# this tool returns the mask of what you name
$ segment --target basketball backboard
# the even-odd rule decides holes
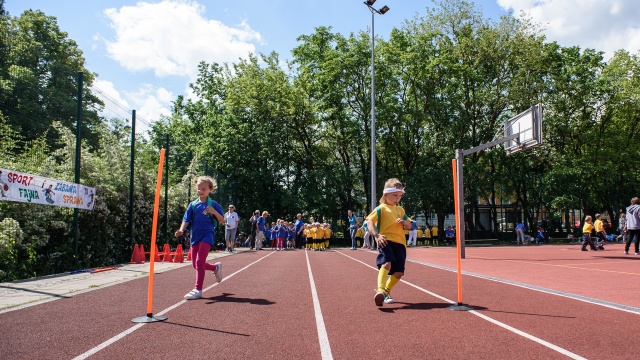
[[[504,133],[505,137],[515,134],[518,134],[518,138],[504,142],[504,148],[508,155],[542,144],[542,104],[538,104],[533,106],[529,109],[508,120],[505,124],[505,128]]]

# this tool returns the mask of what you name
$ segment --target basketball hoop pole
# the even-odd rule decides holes
[[[517,125],[518,131],[512,134],[504,134],[508,136],[474,147],[468,150],[456,149],[455,154],[455,158],[452,162],[452,168],[454,192],[454,209],[456,229],[457,251],[458,291],[458,304],[447,307],[452,310],[464,311],[473,310],[473,307],[462,304],[462,278],[461,259],[465,259],[465,247],[466,225],[464,217],[464,188],[463,161],[464,157],[489,148],[514,140],[519,147],[523,150],[530,147],[540,145],[542,142],[541,134],[542,110],[540,103],[529,110],[532,114],[532,125],[534,142],[520,142],[521,131],[519,122]],[[510,129],[512,123],[511,118],[506,126]],[[513,119],[519,118],[528,112],[524,112]],[[508,154],[514,153],[507,151]]]
[[[464,157],[472,154],[501,144],[518,138],[519,134],[516,133],[488,143],[466,150],[457,149],[455,153],[456,166],[457,176],[455,180],[458,193],[458,204],[455,215],[456,223],[460,228],[456,229],[457,237],[460,245],[460,258],[465,259],[465,231],[464,210],[464,192],[463,161]]]

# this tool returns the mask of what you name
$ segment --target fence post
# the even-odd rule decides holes
[[[136,114],[136,110],[132,110],[132,122],[131,137],[130,160],[130,176],[129,207],[129,230],[130,244],[131,250],[133,250],[135,241],[134,240],[133,226],[134,192],[134,175],[135,153],[135,132]]]
[[[165,179],[164,208],[164,224],[163,229],[164,231],[163,238],[167,244],[168,242],[168,199],[169,177],[169,133],[166,136],[166,145],[165,150],[166,148],[165,165]]]
[[[80,184],[80,172],[81,150],[81,141],[82,137],[81,132],[82,106],[83,72],[78,72],[77,83],[77,113],[76,136],[75,172],[75,183]],[[77,263],[79,262],[78,247],[78,238],[79,216],[79,211],[77,207],[74,207],[73,228],[74,236],[74,256]]]

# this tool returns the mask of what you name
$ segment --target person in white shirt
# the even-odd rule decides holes
[[[412,246],[416,247],[417,233],[417,224],[415,220],[411,219],[410,218],[411,224],[411,228],[408,233],[408,237],[407,246],[411,247]]]
[[[225,230],[225,240],[227,248],[226,252],[233,252],[239,218],[238,214],[235,211],[234,205],[229,205],[228,210],[224,215],[226,223]]]
[[[628,236],[625,244],[625,248],[624,253],[629,255],[630,245],[635,238],[635,254],[640,256],[640,250],[639,246],[640,242],[640,200],[637,196],[631,199],[631,204],[626,210],[626,229],[628,232]]]

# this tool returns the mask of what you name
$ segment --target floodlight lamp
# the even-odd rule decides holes
[[[379,12],[381,15],[384,14],[388,11],[389,11],[389,7],[385,5],[385,6],[382,7],[379,11]]]
[[[375,0],[368,0],[363,3],[367,5],[367,6],[371,6],[377,1]]]

